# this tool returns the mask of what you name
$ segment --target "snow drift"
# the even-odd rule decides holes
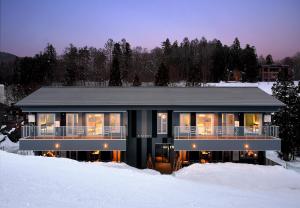
[[[300,207],[300,174],[277,166],[271,167],[230,163],[222,164],[194,165],[183,169],[172,175],[161,175],[157,172],[152,170],[140,170],[130,167],[125,164],[107,163],[87,163],[61,158],[49,158],[33,156],[23,156],[0,151],[0,203],[2,208],[11,207],[113,207],[219,207],[225,208],[230,207]]]

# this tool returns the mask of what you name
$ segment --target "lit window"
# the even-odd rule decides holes
[[[38,115],[38,121],[39,131],[39,135],[54,135],[55,121],[55,114],[49,114],[41,113],[39,114]]]
[[[86,114],[86,121],[87,131],[87,135],[103,135],[104,129],[104,114]]]
[[[74,135],[79,134],[79,128],[77,127],[79,124],[79,120],[78,113],[67,113],[66,116],[66,131],[67,135]]]
[[[188,133],[190,130],[190,126],[191,120],[190,113],[180,113],[180,132],[183,133]]]
[[[196,116],[197,130],[197,134],[202,135],[213,135],[214,127],[214,114],[197,114]]]
[[[160,134],[167,134],[167,113],[158,113],[157,116],[157,133]]]
[[[250,134],[259,134],[261,133],[262,121],[262,115],[258,113],[248,113],[244,114],[244,119],[245,133]]]
[[[120,128],[121,122],[120,113],[110,113],[110,119],[111,133],[120,133]]]

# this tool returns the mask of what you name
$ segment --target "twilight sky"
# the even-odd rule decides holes
[[[271,53],[275,59],[291,56],[300,50],[300,0],[251,0],[246,1],[236,0],[145,0],[55,0],[0,0],[0,51],[9,52],[21,56],[31,56],[43,50],[48,42],[54,45],[60,55],[63,49],[71,43],[78,47],[85,46],[103,47],[108,38],[118,41],[124,38],[134,46],[141,46],[150,49],[160,45],[162,41],[169,37],[171,41],[177,40],[181,42],[184,37],[191,39],[205,37],[209,40],[215,38],[220,39],[222,43],[230,45],[235,37],[239,38],[243,47],[247,43],[256,46],[258,55]]]

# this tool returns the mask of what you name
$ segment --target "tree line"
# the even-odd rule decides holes
[[[33,57],[18,58],[12,63],[5,66],[1,65],[1,74],[0,81],[8,86],[13,86],[12,89],[17,95],[16,100],[28,94],[43,85],[64,85],[68,86],[79,85],[126,86],[130,85],[139,86],[143,82],[152,82],[156,85],[161,86],[166,86],[170,83],[181,81],[185,81],[186,85],[193,86],[198,86],[208,82],[218,82],[222,80],[228,80],[233,71],[238,71],[241,75],[241,81],[254,82],[258,81],[259,65],[261,63],[270,61],[271,55],[265,59],[262,57],[257,58],[255,47],[248,44],[242,49],[239,39],[235,38],[232,44],[228,46],[216,39],[209,41],[204,38],[191,40],[184,38],[180,43],[177,41],[171,42],[168,38],[162,42],[161,46],[149,51],[141,47],[131,47],[130,43],[123,39],[120,41],[116,42],[111,39],[107,41],[103,48],[87,47],[77,47],[72,44],[65,48],[63,54],[58,55],[53,45],[49,43],[44,50]]]

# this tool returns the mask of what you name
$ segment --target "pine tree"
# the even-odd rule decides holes
[[[133,86],[141,86],[141,83],[139,77],[137,73],[136,72],[134,78],[133,82]]]
[[[109,86],[122,86],[121,76],[120,67],[120,61],[121,51],[119,42],[114,44],[113,56],[112,65],[111,69],[110,74]]]
[[[166,67],[164,63],[161,63],[161,64],[155,76],[155,85],[158,86],[168,86],[169,82],[169,71],[167,67]]]
[[[268,54],[266,57],[266,64],[269,65],[273,64],[273,59],[271,54]]]
[[[255,50],[255,48],[250,46],[248,43],[245,48],[242,52],[242,60],[244,68],[243,70],[245,74],[245,75],[243,78],[244,81],[254,82],[257,81],[258,75],[258,61],[257,56]]]
[[[296,139],[297,129],[297,121],[299,116],[297,114],[297,109],[300,107],[297,107],[297,101],[299,98],[297,91],[297,89],[294,84],[293,81],[283,78],[277,80],[272,87],[272,92],[274,97],[275,97],[285,104],[286,106],[280,108],[280,110],[274,114],[273,119],[273,124],[279,126],[279,136],[282,140],[282,146],[281,150],[284,160],[289,160],[293,157],[297,141]]]

